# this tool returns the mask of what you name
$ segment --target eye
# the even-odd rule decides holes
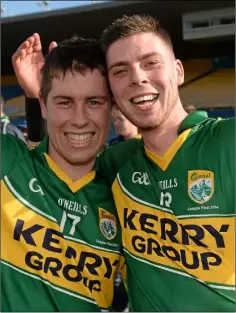
[[[146,67],[150,67],[158,65],[158,61],[148,61],[145,65]]]
[[[73,101],[67,100],[65,101],[61,101],[57,103],[59,106],[67,107],[71,106],[72,102]]]
[[[102,103],[100,101],[94,100],[89,100],[88,103],[90,106],[101,105]]]
[[[127,72],[127,69],[119,69],[113,72],[114,77],[115,76],[123,74]]]

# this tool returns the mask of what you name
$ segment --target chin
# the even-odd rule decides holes
[[[89,163],[94,159],[92,158],[86,158],[82,157],[84,158],[75,158],[67,160],[67,162],[73,166],[85,165]]]
[[[138,117],[140,118],[134,118],[131,120],[132,124],[134,124],[137,128],[141,128],[154,127],[156,126],[156,118]]]
[[[147,120],[145,123],[141,122],[139,123],[138,130],[139,128],[141,132],[143,130],[149,131],[155,129],[161,125],[158,120],[153,120],[149,122]]]
[[[89,153],[82,153],[79,155],[74,154],[76,153],[69,154],[71,155],[67,155],[66,159],[69,164],[73,165],[73,166],[86,164],[90,162],[94,159],[96,158],[96,152],[92,153],[91,152]]]

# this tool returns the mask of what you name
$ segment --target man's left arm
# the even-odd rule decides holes
[[[223,119],[219,121],[218,130],[218,134],[217,134],[220,141],[220,143],[230,156],[235,160],[235,118],[229,118],[227,119]]]

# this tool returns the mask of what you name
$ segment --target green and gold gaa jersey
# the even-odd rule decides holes
[[[56,311],[105,311],[111,306],[113,295],[113,282],[121,262],[120,254],[121,246],[121,235],[110,188],[105,186],[103,176],[99,170],[95,170],[77,181],[73,182],[57,166],[47,154],[48,137],[35,149],[29,151],[27,146],[17,138],[10,135],[2,135],[1,225],[1,311],[39,311],[43,312]]]
[[[118,156],[128,150],[129,143],[123,143],[104,153],[105,166],[109,164],[113,193],[117,208],[122,229],[122,238],[127,266],[127,284],[131,305],[131,311],[172,311],[219,312],[235,310],[235,187],[234,126],[235,120],[209,119],[204,112],[194,112],[184,120],[179,130],[179,136],[164,156],[160,157],[147,150],[141,141],[138,150],[130,160],[118,170]],[[111,173],[111,165],[117,173],[114,182]]]

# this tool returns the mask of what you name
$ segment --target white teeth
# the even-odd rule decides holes
[[[69,141],[73,143],[81,143],[89,141],[93,136],[93,134],[92,133],[82,134],[77,134],[69,133],[66,135]]]
[[[144,101],[151,101],[155,99],[159,96],[159,94],[157,95],[147,95],[138,97],[132,98],[131,102],[132,100],[132,102],[137,104]]]

